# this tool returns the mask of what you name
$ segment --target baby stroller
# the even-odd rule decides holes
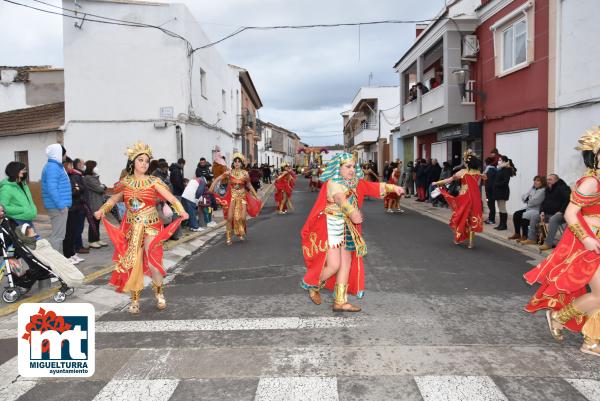
[[[42,239],[37,241],[36,249],[32,250],[25,246],[15,231],[16,227],[15,223],[0,215],[0,245],[1,255],[0,269],[7,277],[8,286],[2,292],[2,299],[7,303],[14,303],[23,295],[28,292],[36,281],[56,277],[61,285],[59,289],[53,298],[55,302],[62,302],[74,292],[74,287],[79,286],[83,283],[84,276],[77,268],[66,260],[63,256],[53,249],[47,241]],[[8,259],[23,259],[30,268],[22,275],[17,275]]]

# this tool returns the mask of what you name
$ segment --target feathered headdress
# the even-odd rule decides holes
[[[463,159],[465,162],[469,162],[470,161],[472,157],[477,157],[476,153],[471,149],[466,150],[463,155]]]
[[[137,141],[133,146],[128,148],[127,151],[126,156],[127,154],[129,160],[135,160],[139,155],[144,154],[148,155],[149,158],[152,159],[152,149],[146,144],[140,141]]]
[[[595,126],[591,129],[586,131],[585,134],[577,141],[581,144],[574,149],[578,150],[583,151],[589,150],[596,154],[600,151],[600,126]]]

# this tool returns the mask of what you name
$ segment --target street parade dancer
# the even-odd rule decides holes
[[[310,180],[309,184],[310,192],[314,192],[318,191],[320,187],[319,182],[320,184],[320,177],[321,171],[318,164],[314,163],[311,167],[310,172]]]
[[[324,184],[301,232],[303,253],[307,271],[302,282],[302,287],[308,291],[310,299],[317,305],[321,304],[320,290],[325,287],[334,291],[333,312],[358,312],[362,309],[347,302],[347,292],[356,295],[359,299],[363,297],[365,287],[363,258],[368,250],[361,234],[362,215],[360,211],[365,196],[381,198],[390,193],[396,193],[399,197],[404,193],[402,188],[391,184],[367,181],[363,179],[363,171],[354,156],[348,153],[342,153],[335,156],[329,163],[321,176],[321,180]]]
[[[386,195],[384,199],[384,209],[389,213],[395,213],[393,212],[403,213],[404,211],[400,206],[401,197],[394,192],[393,192]],[[394,168],[393,171],[388,180],[388,184],[396,185],[400,185],[400,172],[398,168]]]
[[[473,248],[474,244],[475,233],[483,231],[483,211],[479,183],[482,177],[480,169],[481,163],[479,159],[472,150],[467,150],[464,154],[464,164],[466,167],[456,172],[453,176],[446,179],[435,182],[434,184],[440,187],[441,193],[448,203],[452,210],[452,214],[449,224],[454,233],[454,243],[459,244],[468,239],[468,248]],[[452,196],[444,186],[453,181],[460,181],[461,186],[457,196]]]
[[[278,214],[287,214],[288,210],[293,211],[293,205],[291,200],[292,194],[295,184],[295,174],[293,173],[289,164],[285,163],[282,166],[282,172],[276,179],[274,184],[275,188],[275,192],[274,196],[277,204],[277,210]]]
[[[152,149],[141,141],[127,150],[128,159],[126,168],[127,174],[115,185],[114,193],[109,199],[94,215],[97,220],[102,219],[108,234],[115,247],[113,260],[116,264],[110,280],[118,292],[131,292],[130,313],[136,314],[140,312],[139,298],[144,285],[143,274],[152,277],[152,286],[159,310],[166,309],[166,302],[163,291],[163,278],[166,274],[163,265],[163,242],[172,236],[182,221],[189,218],[182,205],[158,177],[146,175],[152,155]],[[161,200],[169,202],[175,211],[180,217],[165,228],[158,215],[157,206]],[[109,223],[105,217],[117,203],[122,201],[125,205],[126,213],[120,227],[116,227]]]
[[[564,341],[563,328],[583,334],[583,343],[580,350],[585,353],[600,357],[600,272],[598,268],[600,264],[600,183],[599,173],[600,139],[600,127],[595,127],[583,135],[579,140],[580,145],[576,149],[581,151],[588,173],[577,181],[575,188],[572,192],[570,202],[565,212],[564,217],[568,225],[559,243],[551,254],[542,262],[523,276],[529,284],[539,283],[540,287],[524,309],[532,313],[546,308],[546,318],[551,334],[558,341]],[[592,290],[588,294],[586,285]]]
[[[262,205],[255,190],[251,184],[250,178],[248,172],[242,168],[246,162],[245,157],[240,153],[234,153],[233,158],[232,169],[227,171],[215,179],[212,184],[210,190],[212,193],[217,185],[226,178],[228,181],[226,192],[224,196],[215,195],[216,200],[223,208],[223,213],[226,220],[226,237],[227,245],[232,245],[232,234],[235,234],[241,241],[245,240],[247,233],[247,227],[246,220],[247,216],[256,217],[260,211]]]

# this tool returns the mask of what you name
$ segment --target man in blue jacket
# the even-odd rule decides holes
[[[45,149],[49,160],[43,168],[41,185],[42,193],[42,200],[50,218],[52,230],[48,240],[55,250],[62,252],[62,243],[65,237],[68,212],[72,204],[72,193],[70,181],[62,163],[66,157],[66,149],[59,144],[52,144]]]

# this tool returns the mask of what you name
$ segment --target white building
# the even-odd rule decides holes
[[[600,103],[593,104],[583,107],[567,107],[576,104],[597,101],[600,97],[600,77],[597,72],[597,68],[600,64],[600,41],[590,39],[600,37],[600,26],[598,22],[598,2],[594,0],[582,0],[575,2],[557,0],[549,2],[550,8],[550,37],[556,40],[550,40],[549,91],[549,106],[563,109],[549,114],[548,135],[548,172],[557,174],[572,186],[585,170],[580,152],[574,149],[580,136],[594,125],[600,125]]]
[[[398,86],[386,86],[382,87],[360,87],[352,102],[351,111],[342,113],[345,127],[344,128],[346,143],[347,147],[357,152],[360,162],[375,161],[381,166],[390,156],[394,159],[400,156],[404,150],[396,144],[402,145],[401,141],[395,139],[396,134],[391,131],[400,123],[399,105],[400,99],[400,90]],[[389,153],[389,143],[394,143],[392,153]]]
[[[153,147],[155,158],[163,157],[172,163],[182,156],[186,161],[185,176],[193,176],[196,163],[200,157],[212,158],[212,152],[219,148],[229,162],[235,147],[234,135],[238,128],[240,85],[238,72],[228,66],[215,47],[189,51],[211,42],[185,5],[121,0],[85,1],[64,0],[63,7],[102,16],[160,26],[186,38],[189,42],[167,35],[159,30],[79,21],[82,28],[74,26],[73,20],[65,18],[63,27],[65,82],[65,146],[71,156],[96,160],[102,173],[102,180],[108,184],[116,181],[126,161],[124,154],[127,147],[139,139]]]
[[[0,112],[2,112],[64,101],[64,78],[63,69],[59,68],[53,68],[49,66],[22,66],[16,67],[0,66]]]

